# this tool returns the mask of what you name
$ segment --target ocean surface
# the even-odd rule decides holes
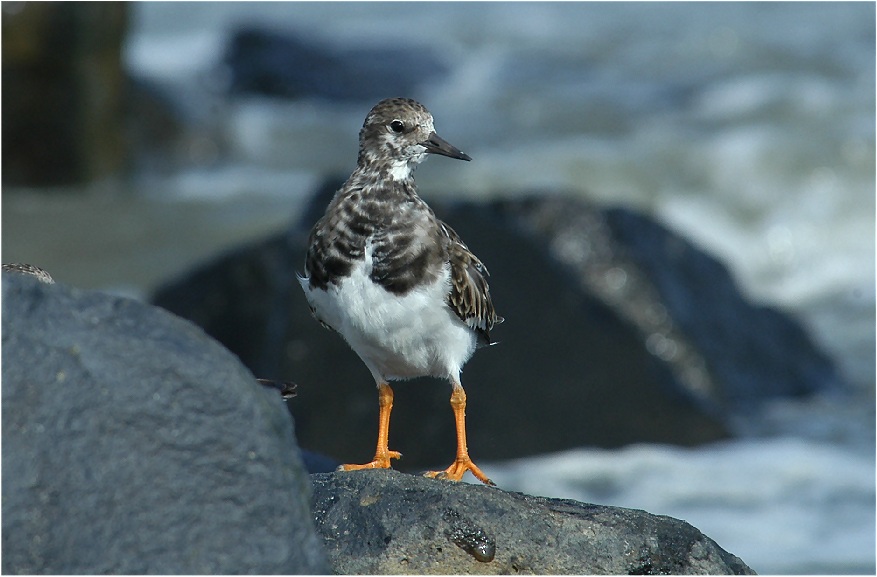
[[[259,238],[299,217],[308,195],[327,173],[349,173],[355,161],[357,132],[371,103],[224,97],[221,59],[231,31],[244,24],[259,24],[335,47],[389,46],[431,55],[446,66],[449,73],[412,93],[432,110],[439,134],[474,157],[467,165],[432,159],[417,170],[423,197],[503,198],[539,191],[567,191],[607,205],[633,206],[656,217],[726,262],[748,298],[780,307],[799,319],[839,364],[850,387],[845,392],[767,403],[746,421],[737,439],[695,449],[644,445],[609,451],[590,448],[483,466],[486,473],[505,489],[641,509],[687,520],[760,573],[875,573],[875,7],[873,3],[413,3],[135,3],[125,53],[128,70],[173,94],[180,111],[199,127],[189,139],[192,164],[183,170],[145,174],[128,183],[99,183],[72,197],[21,190],[2,196],[2,261],[34,262],[69,284],[145,297],[159,283],[245,240]]]

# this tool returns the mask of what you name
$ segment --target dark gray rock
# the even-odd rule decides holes
[[[42,283],[28,275],[4,273],[2,284],[2,572],[7,573],[314,573],[328,570],[309,512],[310,485],[299,460],[291,423],[278,392],[261,386],[236,358],[192,324],[149,305],[122,298]]]
[[[496,203],[492,208],[546,250],[546,258],[563,266],[582,290],[600,300],[635,329],[647,349],[673,372],[675,386],[706,407],[721,412],[745,411],[763,399],[785,396],[800,396],[843,386],[834,362],[814,344],[798,321],[776,309],[751,303],[745,299],[724,264],[648,216],[626,208],[600,208],[572,198],[552,195],[520,201]]]
[[[323,537],[334,573],[345,574],[754,574],[749,567],[689,524],[669,517],[653,515],[642,511],[586,504],[575,501],[535,497],[488,487],[439,481],[390,471],[359,471],[355,472],[314,475],[314,514],[319,534]]]
[[[771,396],[800,395],[837,385],[835,367],[791,317],[744,301],[723,265],[648,217],[634,217],[552,193],[531,198],[483,205],[468,203],[434,206],[489,268],[493,302],[506,321],[491,335],[501,344],[478,351],[464,369],[470,448],[475,460],[500,460],[584,446],[616,447],[641,442],[695,445],[727,437],[731,414],[746,414],[753,405]],[[341,338],[313,321],[294,274],[302,269],[308,229],[324,210],[339,181],[326,182],[298,226],[225,255],[156,292],[153,302],[195,322],[230,348],[259,376],[299,382],[298,396],[290,402],[302,446],[352,463],[372,457],[377,415],[376,393],[369,372]],[[396,466],[407,471],[446,466],[453,456],[454,434],[446,383],[425,379],[396,384],[390,444],[406,456]]]
[[[745,402],[773,396],[797,396],[842,386],[842,379],[828,355],[818,349],[800,324],[776,308],[749,303],[744,298],[727,268],[716,259],[697,249],[683,238],[642,214],[623,208],[605,210],[606,223],[612,235],[647,276],[673,321],[708,362],[715,379],[722,384],[722,394],[732,402]]]
[[[492,335],[501,344],[478,351],[466,366],[462,378],[468,393],[469,448],[476,462],[520,457],[588,445],[615,447],[640,441],[693,445],[726,437],[723,422],[705,409],[677,383],[668,365],[647,350],[639,333],[603,302],[581,289],[570,276],[540,245],[489,208],[468,205],[441,212],[491,270],[491,289],[498,312],[507,319]],[[363,462],[373,455],[377,421],[377,397],[373,381],[364,365],[339,336],[321,327],[313,318],[294,274],[302,269],[308,228],[302,226],[230,253],[157,292],[153,302],[199,324],[236,354],[260,377],[297,381],[297,397],[289,401],[301,446],[348,462]],[[448,383],[429,378],[394,384],[395,400],[390,435],[392,448],[405,456],[393,465],[406,472],[447,466],[454,456],[455,440]],[[334,182],[323,189],[331,195]],[[322,211],[326,202],[315,201]]]
[[[312,37],[306,38],[290,31],[282,32],[254,26],[246,26],[234,32],[224,58],[224,64],[229,80],[229,91],[238,94],[255,94],[288,98],[316,97],[336,101],[374,101],[391,95],[415,93],[425,83],[439,79],[447,74],[447,68],[426,45],[421,47],[390,45],[373,47],[328,45]]]

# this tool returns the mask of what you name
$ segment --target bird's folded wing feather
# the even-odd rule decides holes
[[[439,223],[448,243],[448,253],[451,270],[451,290],[448,296],[448,304],[461,320],[477,332],[483,339],[483,344],[490,344],[489,331],[497,324],[503,321],[503,317],[497,317],[491,298],[486,278],[489,274],[485,266],[468,248],[453,229],[443,222]]]

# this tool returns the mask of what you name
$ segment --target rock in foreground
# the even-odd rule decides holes
[[[686,522],[629,509],[584,504],[575,501],[534,497],[489,487],[438,481],[392,471],[380,470],[314,475],[314,513],[318,532],[323,538],[334,573],[346,574],[753,574],[749,567]]]
[[[329,570],[309,516],[309,482],[298,457],[291,422],[277,391],[262,388],[234,356],[191,324],[161,310],[131,300],[44,283],[30,276],[4,272],[2,286],[2,573],[142,573],[187,574],[220,573],[315,573]]]

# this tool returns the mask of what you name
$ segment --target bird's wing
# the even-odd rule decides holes
[[[451,271],[451,288],[448,298],[448,304],[460,319],[479,334],[481,344],[491,344],[489,332],[495,325],[501,323],[504,319],[496,314],[491,298],[487,278],[489,274],[486,267],[468,248],[453,229],[444,222],[438,221],[448,242],[448,253]]]

